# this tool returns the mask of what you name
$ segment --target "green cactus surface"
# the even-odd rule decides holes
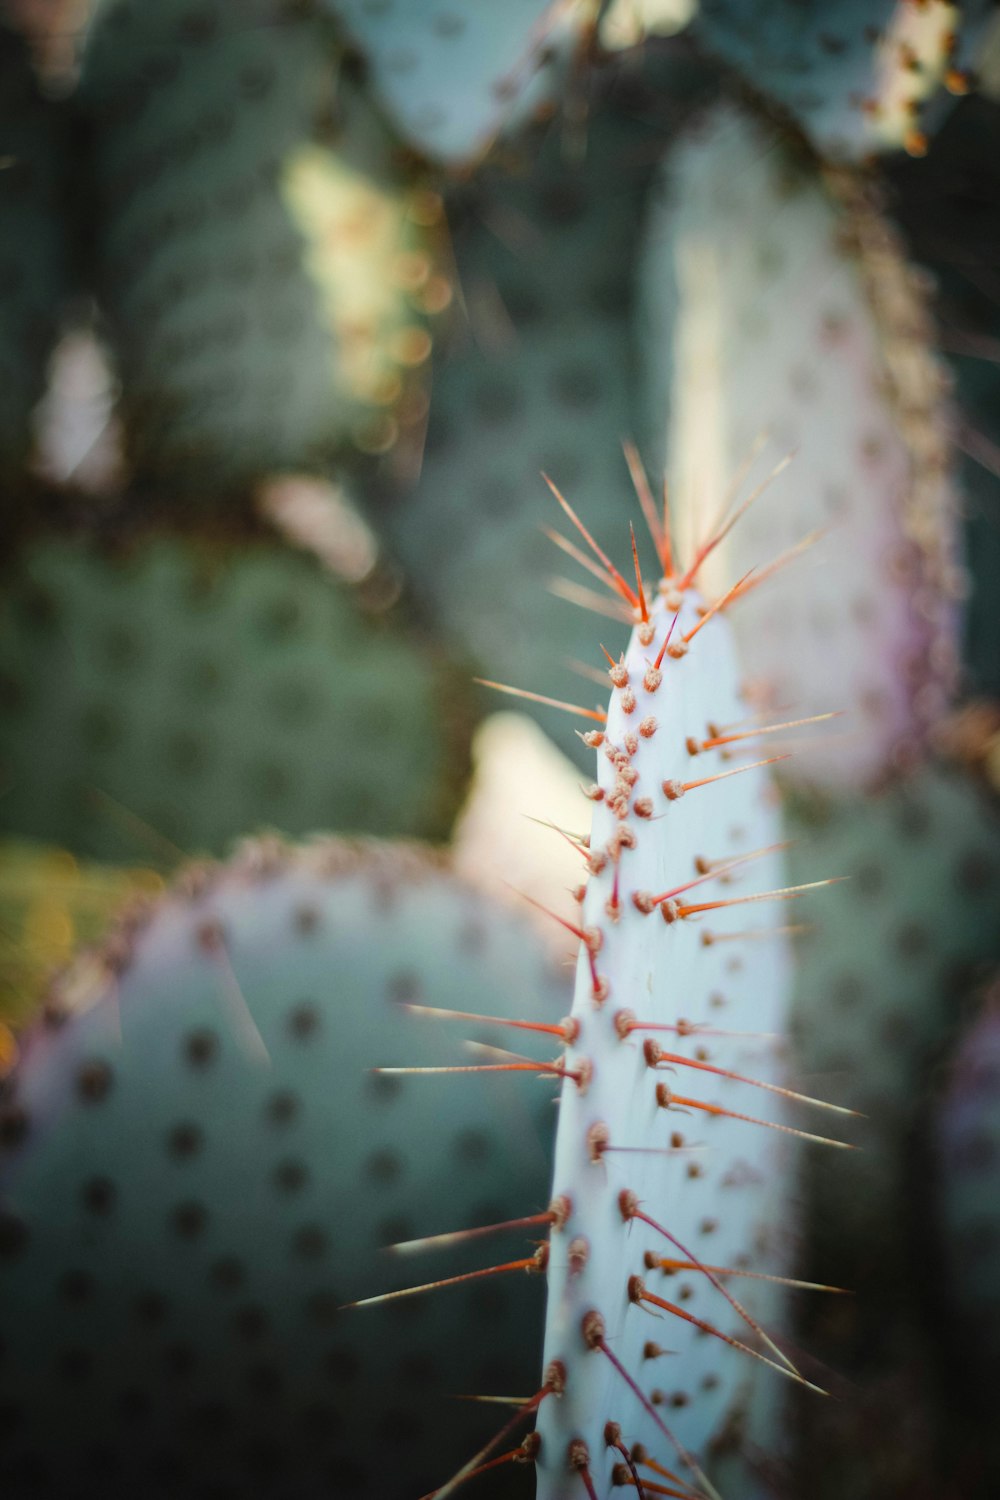
[[[169,866],[183,853],[219,853],[250,824],[296,835],[320,828],[442,837],[450,824],[467,769],[469,724],[458,672],[380,613],[361,615],[355,597],[308,557],[262,542],[239,545],[151,536],[112,556],[92,541],[49,538],[28,543],[2,590],[2,677],[5,701],[0,751],[8,793],[1,811],[6,832],[56,843],[81,856],[121,862],[151,859]]]
[[[104,964],[52,993],[45,1023],[22,1039],[22,1061],[3,1089],[0,1232],[4,1493],[12,1497],[150,1494],[369,1495],[405,1500],[425,1491],[494,1418],[456,1394],[517,1394],[533,1380],[542,1329],[540,1291],[525,1276],[497,1278],[373,1308],[342,1308],[371,1284],[373,1268],[401,1287],[467,1269],[471,1251],[387,1256],[387,1244],[546,1210],[552,1090],[515,1091],[482,1077],[427,1079],[376,1074],[375,1067],[468,1059],[455,1030],[406,1010],[413,1003],[463,1010],[473,997],[486,1013],[558,1020],[568,1002],[567,984],[525,916],[460,884],[441,859],[409,847],[317,842],[295,850],[268,841],[245,846],[229,866],[191,868],[164,898],[136,914],[104,949]],[[507,1040],[499,1028],[477,1027],[480,1040]]]

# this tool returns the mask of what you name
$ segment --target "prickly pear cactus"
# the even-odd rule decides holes
[[[71,239],[62,220],[67,208],[67,179],[72,158],[71,134],[64,107],[41,98],[24,42],[0,24],[0,259],[0,477],[6,485],[22,472],[32,444],[31,414],[44,389],[47,362],[56,341],[59,317],[72,283],[69,246]]]
[[[105,1497],[178,1491],[305,1496],[364,1494],[404,1500],[424,1492],[483,1430],[483,1409],[452,1401],[455,1394],[520,1392],[533,1377],[541,1326],[540,1289],[523,1276],[459,1286],[364,1314],[337,1311],[368,1282],[388,1243],[489,1222],[547,1206],[551,1105],[543,1090],[516,1096],[479,1077],[440,1080],[441,1088],[372,1072],[377,1063],[411,1065],[442,1056],[441,1030],[406,1009],[414,1003],[462,1009],[473,995],[486,1013],[558,1020],[568,1005],[567,985],[524,918],[462,886],[442,860],[413,848],[320,842],[300,849],[250,844],[230,866],[194,869],[104,951],[104,975],[83,998],[70,987],[53,995],[47,1024],[23,1039],[21,1064],[5,1086],[2,1118],[0,1240],[3,1446],[0,1469],[6,1495],[83,1496],[96,1481]],[[437,1251],[435,1275],[455,1268],[456,1255]],[[483,1041],[505,1039],[499,1028],[474,1028]]]
[[[948,1269],[942,1301],[949,1316],[957,1321],[950,1334],[954,1344],[974,1363],[978,1383],[985,1376],[991,1386],[1000,1367],[1000,1224],[998,1220],[998,1170],[1000,1159],[1000,992],[993,986],[980,1016],[962,1037],[950,1067],[931,1136],[940,1218],[939,1237],[943,1244]]]
[[[627,650],[610,664],[611,707],[577,711],[595,723],[582,737],[597,756],[597,779],[584,791],[595,807],[590,836],[574,835],[588,880],[580,889],[579,952],[573,1009],[555,1034],[563,1049],[554,1063],[513,1062],[507,1068],[545,1071],[562,1081],[548,1243],[537,1252],[549,1284],[542,1385],[516,1418],[454,1477],[457,1482],[479,1470],[518,1422],[537,1410],[537,1428],[516,1454],[536,1463],[543,1500],[605,1495],[613,1483],[636,1484],[639,1467],[676,1473],[701,1494],[714,1494],[703,1469],[745,1424],[761,1379],[802,1378],[760,1324],[774,1313],[788,1253],[785,1211],[792,1176],[787,1149],[804,1132],[781,1114],[789,1096],[799,1108],[815,1102],[783,1086],[780,1037],[790,990],[787,905],[823,881],[784,887],[778,805],[760,757],[730,755],[726,728],[747,721],[734,646],[723,614],[728,598],[705,604],[694,583],[700,559],[675,567],[664,528],[647,503],[645,510],[666,580],[650,596],[637,569],[634,589],[578,527],[636,623]]]
[[[761,95],[787,112],[826,157],[854,160],[877,151],[903,148],[918,156],[926,150],[926,104],[941,93],[964,94],[972,84],[968,69],[988,6],[977,2],[961,5],[943,0],[839,0],[836,6],[808,0],[701,0],[693,29],[704,46],[735,69]]]
[[[206,498],[279,470],[317,465],[338,449],[382,451],[426,408],[414,385],[431,348],[420,305],[432,276],[424,226],[439,214],[437,200],[403,186],[391,164],[391,142],[342,68],[340,49],[327,23],[272,0],[239,6],[164,4],[153,13],[133,0],[105,0],[92,23],[79,96],[94,133],[94,168],[98,223],[98,291],[123,385],[123,410],[131,459],[142,481]]]
[[[492,144],[500,131],[552,106],[575,50],[586,41],[600,7],[596,0],[508,0],[501,6],[490,0],[470,0],[449,10],[430,0],[370,4],[365,0],[325,0],[326,8],[342,22],[348,36],[362,51],[374,91],[381,97],[398,129],[415,148],[432,158],[457,166],[481,156]]]
[[[783,886],[779,818],[764,770],[739,768],[721,781],[719,751],[692,753],[712,733],[708,725],[742,718],[738,669],[727,625],[716,616],[703,626],[704,606],[695,590],[668,587],[610,675],[615,685],[600,749],[589,857],[593,873],[582,906],[583,947],[579,961],[556,1150],[554,1189],[573,1206],[552,1245],[545,1358],[565,1369],[565,1394],[539,1411],[541,1496],[575,1496],[584,1459],[597,1493],[604,1493],[623,1454],[604,1437],[608,1420],[690,1481],[746,1395],[755,1361],[705,1333],[704,1324],[738,1335],[740,1321],[703,1264],[757,1271],[782,1270],[785,1249],[774,1211],[781,1174],[773,1131],[728,1113],[775,1115],[773,1095],[725,1076],[727,1070],[771,1084],[781,1074],[773,1034],[782,1028],[789,987],[782,904],[726,907],[727,901]],[[678,1280],[645,1272],[651,1256],[687,1262]],[[748,1311],[761,1307],[752,1282],[732,1287]],[[670,1299],[665,1324],[650,1320],[658,1296]],[[661,653],[670,632],[679,659]]]
[[[650,434],[660,434],[668,407],[671,495],[680,536],[690,548],[712,529],[716,496],[743,465],[762,494],[709,560],[705,576],[719,589],[754,569],[760,579],[779,560],[789,565],[783,588],[752,590],[734,615],[741,660],[763,703],[793,706],[797,717],[835,710],[845,716],[782,769],[789,778],[852,792],[915,760],[954,688],[958,653],[958,597],[963,591],[941,369],[930,353],[931,325],[915,278],[902,261],[894,235],[858,183],[845,173],[820,179],[807,162],[789,153],[773,130],[727,104],[710,113],[674,153],[647,228],[640,323]]]
[[[791,876],[798,880],[819,866],[848,878],[829,892],[800,940],[793,1025],[798,1067],[818,1092],[867,1116],[853,1138],[864,1147],[864,1171],[818,1153],[807,1176],[818,1251],[827,1266],[888,1266],[894,1275],[910,1224],[905,1211],[908,1155],[926,1112],[931,1070],[962,1022],[968,994],[1000,960],[1000,940],[994,919],[1000,890],[1000,827],[995,810],[975,785],[951,771],[929,767],[887,793],[861,801],[845,799],[812,808],[803,806],[789,818]]]
[[[113,556],[92,541],[39,540],[29,544],[3,590],[0,659],[4,697],[0,758],[11,794],[3,800],[2,819],[7,832],[53,841],[83,856],[126,862],[140,857],[171,865],[181,853],[220,852],[252,821],[295,835],[319,828],[443,836],[458,801],[468,756],[468,721],[454,671],[415,640],[393,630],[386,619],[359,613],[355,598],[309,558],[260,542],[244,546],[152,536]]]

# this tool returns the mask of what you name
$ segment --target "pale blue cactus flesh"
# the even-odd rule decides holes
[[[543,1401],[539,1415],[539,1495],[569,1500],[582,1492],[577,1468],[585,1461],[598,1494],[605,1494],[622,1453],[605,1442],[605,1423],[619,1422],[627,1448],[640,1441],[653,1456],[698,1485],[713,1446],[749,1401],[756,1361],[675,1315],[659,1322],[629,1296],[635,1274],[686,1313],[738,1337],[747,1330],[703,1266],[782,1274],[789,1246],[780,1208],[787,1185],[787,1138],[758,1123],[698,1111],[701,1104],[782,1122],[773,1094],[684,1064],[683,1058],[773,1084],[781,1078],[780,1043],[791,978],[782,904],[749,904],[702,913],[697,906],[783,887],[779,811],[763,768],[727,763],[719,749],[697,752],[711,725],[745,717],[729,626],[717,615],[684,646],[705,612],[697,592],[666,587],[619,665],[598,760],[597,799],[589,849],[593,871],[582,906],[583,946],[572,1015],[579,1031],[570,1044],[557,1139],[553,1197],[572,1204],[566,1222],[552,1234],[545,1358],[565,1370],[565,1392]],[[731,1284],[744,1308],[767,1320],[777,1307],[773,1286],[749,1280]],[[667,1278],[647,1269],[647,1254],[688,1260],[687,1269]],[[628,1193],[675,1239],[623,1212],[621,1194]],[[594,1339],[594,1315],[600,1316],[600,1338],[644,1393],[646,1407]],[[653,666],[669,631],[680,655]],[[684,791],[683,787],[730,769],[738,774]],[[672,1061],[656,1065],[648,1049],[657,1043]]]
[[[408,846],[316,843],[294,850],[269,842],[247,846],[230,866],[196,869],[54,993],[46,1022],[23,1038],[21,1065],[3,1086],[0,1220],[2,1479],[6,1495],[69,1496],[190,1493],[413,1496],[425,1492],[492,1427],[495,1413],[454,1397],[517,1393],[531,1386],[539,1353],[543,1288],[520,1275],[455,1287],[379,1309],[341,1310],[374,1283],[404,1285],[470,1269],[470,1251],[391,1259],[385,1245],[546,1210],[550,1174],[551,1091],[473,1076],[431,1080],[376,1074],[377,1066],[468,1061],[461,1036],[508,1043],[499,1027],[447,1028],[405,1010],[412,1003],[558,1021],[569,1003],[567,979],[526,919],[458,882],[441,859]]]

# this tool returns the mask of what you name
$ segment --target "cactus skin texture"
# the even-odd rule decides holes
[[[311,558],[259,540],[240,545],[206,536],[173,538],[152,533],[113,553],[94,542],[36,537],[21,551],[19,571],[0,588],[0,661],[4,698],[0,759],[16,795],[5,799],[0,820],[8,833],[55,842],[81,856],[120,862],[152,857],[173,866],[180,852],[221,854],[246,828],[248,806],[259,825],[302,836],[317,826],[387,835],[441,837],[448,827],[469,760],[465,681],[433,652],[380,617],[362,614],[354,597]]]
[[[560,1018],[570,989],[525,916],[462,885],[440,857],[406,846],[317,842],[293,850],[268,841],[247,845],[228,866],[191,868],[164,899],[136,915],[84,970],[54,992],[47,1022],[23,1038],[21,1063],[3,1088],[0,1164],[0,1324],[5,1352],[0,1381],[4,1433],[0,1478],[9,1500],[54,1496],[161,1494],[362,1495],[411,1500],[493,1426],[493,1412],[451,1401],[454,1391],[521,1391],[533,1378],[540,1345],[539,1288],[527,1278],[461,1287],[362,1314],[337,1311],[384,1264],[405,1284],[410,1263],[382,1255],[388,1242],[546,1207],[552,1108],[543,1089],[518,1099],[479,1078],[450,1080],[447,1092],[372,1073],[375,1064],[441,1060],[441,1030],[403,1009],[405,1001],[462,1008],[473,993],[485,1012]],[[438,1251],[435,1274],[465,1268]],[[476,1028],[482,1040],[507,1040],[498,1028]],[[451,1062],[467,1059],[456,1035]]]
[[[780,841],[780,818],[764,769],[753,769],[675,797],[663,791],[726,769],[718,751],[691,756],[685,740],[706,738],[709,723],[743,718],[737,665],[727,624],[716,615],[679,659],[663,658],[662,674],[649,671],[671,627],[676,641],[699,624],[702,608],[697,592],[660,596],[647,626],[637,627],[616,679],[601,749],[590,851],[593,868],[581,912],[588,938],[579,961],[572,1017],[579,1031],[566,1057],[569,1069],[589,1068],[582,1084],[563,1082],[553,1192],[570,1200],[573,1211],[552,1241],[545,1359],[565,1366],[565,1394],[540,1407],[539,1495],[547,1500],[577,1500],[584,1488],[570,1466],[571,1444],[584,1442],[592,1481],[602,1496],[622,1455],[604,1442],[605,1421],[618,1420],[629,1446],[639,1440],[674,1469],[678,1456],[606,1357],[589,1346],[584,1322],[594,1310],[603,1318],[608,1346],[648,1394],[656,1386],[667,1393],[659,1410],[683,1449],[702,1458],[746,1396],[751,1377],[738,1354],[679,1319],[657,1324],[629,1300],[629,1277],[645,1273],[651,1289],[683,1305],[685,1311],[733,1332],[734,1313],[705,1276],[695,1271],[667,1281],[644,1271],[643,1251],[675,1257],[681,1253],[648,1225],[624,1219],[619,1195],[628,1190],[701,1261],[756,1270],[782,1269],[783,1253],[775,1196],[784,1144],[776,1133],[744,1122],[660,1107],[656,1084],[725,1108],[767,1115],[770,1095],[684,1066],[653,1070],[645,1044],[651,1037],[667,1051],[773,1082],[780,1071],[774,1038],[711,1038],[639,1030],[621,1035],[623,1010],[648,1023],[780,1033],[790,992],[782,903],[685,916],[683,904],[743,895],[783,885],[781,854],[773,851],[644,914],[635,899],[684,886],[698,877],[698,860],[731,861]],[[644,1359],[644,1344],[660,1338],[678,1357]],[[711,937],[755,927],[755,941],[711,942]],[[749,1281],[736,1289],[745,1306],[760,1308]],[[614,1155],[618,1147],[658,1148],[666,1154]]]
[[[735,590],[706,605],[694,584],[704,552],[683,572],[674,567],[670,543],[640,485],[640,496],[665,577],[649,602],[636,557],[634,590],[591,543],[634,626],[630,645],[608,672],[613,688],[609,710],[575,710],[600,723],[582,737],[597,754],[597,779],[584,793],[595,804],[592,832],[579,851],[590,879],[580,889],[579,952],[573,1008],[558,1034],[565,1050],[550,1070],[562,1079],[548,1245],[541,1249],[549,1287],[542,1385],[519,1418],[537,1410],[537,1427],[519,1454],[537,1464],[539,1500],[579,1500],[634,1481],[640,1450],[677,1470],[699,1496],[716,1494],[703,1469],[727,1449],[747,1456],[747,1444],[776,1440],[757,1425],[773,1415],[778,1403],[759,1396],[762,1380],[800,1377],[760,1326],[780,1306],[779,1284],[788,1262],[787,1218],[793,1142],[806,1132],[785,1122],[781,1039],[791,984],[787,904],[825,881],[784,887],[780,808],[761,755],[733,749],[722,727],[748,723],[726,610]],[[439,1491],[443,1500],[488,1458],[488,1445]],[[667,1320],[648,1318],[658,1296]],[[749,1272],[732,1293],[721,1283]],[[569,517],[589,539],[573,510],[558,496]],[[796,1107],[815,1102],[795,1093]]]
[[[734,471],[752,459],[748,487],[762,480],[789,454],[791,459],[707,563],[706,584],[714,587],[783,556],[793,557],[779,589],[760,588],[734,618],[741,663],[764,703],[791,704],[799,716],[837,710],[844,715],[781,769],[786,778],[844,794],[868,788],[917,760],[956,686],[959,651],[959,600],[967,584],[959,562],[958,504],[949,463],[950,443],[944,371],[932,354],[932,328],[922,288],[902,257],[897,237],[860,181],[845,170],[821,173],[767,124],[727,103],[709,111],[672,153],[646,230],[639,321],[648,432],[662,434],[664,409],[671,411],[666,451],[679,539],[696,545],[712,522],[713,497]],[[796,558],[794,549],[819,533],[821,541]]]
[[[705,48],[739,71],[748,84],[791,116],[822,154],[832,159],[857,160],[875,152],[902,148],[919,156],[927,149],[925,105],[941,90],[961,95],[971,86],[965,69],[973,54],[980,24],[989,17],[989,6],[980,1],[960,6],[948,0],[839,0],[834,6],[815,0],[703,0],[692,29]],[[937,101],[929,112],[933,122]]]

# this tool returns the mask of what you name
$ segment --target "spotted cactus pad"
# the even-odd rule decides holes
[[[973,82],[968,70],[990,7],[975,0],[962,6],[947,0],[837,0],[835,6],[812,0],[701,0],[693,30],[705,47],[740,72],[748,84],[787,113],[826,157],[853,161],[878,151],[903,149],[920,156],[927,148],[926,129],[940,111],[941,96],[966,93]]]
[[[957,668],[958,598],[965,585],[957,560],[957,521],[941,370],[930,352],[930,323],[919,288],[901,258],[895,236],[858,182],[844,172],[824,179],[785,148],[774,131],[726,104],[711,111],[673,154],[647,227],[639,333],[644,354],[650,450],[664,454],[663,413],[670,409],[666,447],[678,533],[689,547],[710,532],[720,492],[748,465],[747,489],[763,483],[789,458],[710,560],[705,574],[714,589],[723,590],[753,567],[761,577],[777,559],[791,560],[781,589],[757,589],[733,615],[741,661],[764,703],[793,707],[797,715],[839,710],[845,717],[782,770],[787,776],[844,791],[858,790],[915,759],[953,689]]]
[[[458,1288],[366,1313],[337,1311],[380,1270],[400,1284],[412,1267],[382,1253],[387,1244],[546,1208],[552,1091],[530,1087],[519,1094],[480,1076],[433,1081],[374,1075],[375,1064],[464,1059],[460,1036],[405,1010],[412,1003],[464,1009],[472,997],[491,1014],[560,1017],[568,1004],[568,984],[521,915],[461,884],[442,860],[415,848],[318,842],[302,849],[249,844],[229,866],[196,868],[104,950],[104,978],[83,1001],[71,988],[53,993],[48,1022],[23,1040],[21,1064],[3,1088],[0,1232],[2,1479],[6,1495],[60,1496],[201,1493],[380,1496],[410,1500],[492,1426],[493,1412],[452,1400],[455,1393],[517,1393],[533,1381],[541,1328],[541,1289],[523,1277]],[[439,1251],[422,1258],[432,1276],[463,1269],[463,1255]],[[498,1028],[478,1027],[481,1041],[504,1040]]]
[[[388,449],[426,404],[418,394],[421,367],[431,350],[421,302],[431,273],[426,234],[440,208],[404,185],[392,162],[392,140],[343,69],[340,46],[330,25],[314,14],[268,0],[233,7],[207,1],[193,8],[173,0],[152,10],[131,0],[105,0],[92,24],[79,98],[94,137],[98,292],[122,382],[122,406],[131,461],[143,482],[217,504],[218,494],[280,470],[320,465],[334,453]]]
[[[3,697],[0,761],[9,790],[0,814],[6,832],[55,842],[83,856],[122,862],[148,859],[172,868],[181,853],[220,852],[250,824],[302,835],[315,827],[442,837],[460,798],[468,755],[464,684],[446,662],[383,614],[360,613],[358,596],[341,586],[311,558],[260,542],[244,546],[152,535],[114,554],[91,540],[39,539],[25,546],[16,574],[0,586],[0,675]]]
[[[608,659],[612,695],[609,709],[561,705],[590,726],[580,736],[597,757],[597,778],[581,790],[594,807],[590,836],[564,830],[588,877],[577,893],[581,915],[568,925],[580,942],[573,1010],[558,1028],[538,1025],[562,1047],[555,1061],[487,1064],[551,1074],[563,1080],[548,1235],[531,1262],[548,1277],[548,1302],[542,1383],[518,1414],[440,1490],[442,1498],[487,1463],[534,1462],[542,1500],[577,1500],[660,1472],[701,1496],[717,1494],[706,1471],[724,1449],[746,1458],[745,1441],[773,1443],[780,1396],[759,1398],[761,1380],[807,1383],[763,1326],[777,1315],[790,1244],[791,1146],[804,1136],[833,1148],[843,1143],[812,1126],[818,1102],[783,1085],[781,1034],[790,993],[789,908],[828,881],[784,885],[780,809],[758,738],[768,731],[743,703],[735,649],[725,615],[734,593],[706,602],[695,586],[707,547],[680,563],[639,473],[636,485],[665,580],[650,593],[634,552],[635,584],[628,582],[553,485],[555,496],[634,629],[626,652]],[[517,1450],[503,1452],[519,1425],[536,1412],[538,1425]],[[789,1124],[788,1106],[807,1118]],[[714,540],[740,517],[736,508]],[[757,1492],[743,1470],[745,1493]]]

